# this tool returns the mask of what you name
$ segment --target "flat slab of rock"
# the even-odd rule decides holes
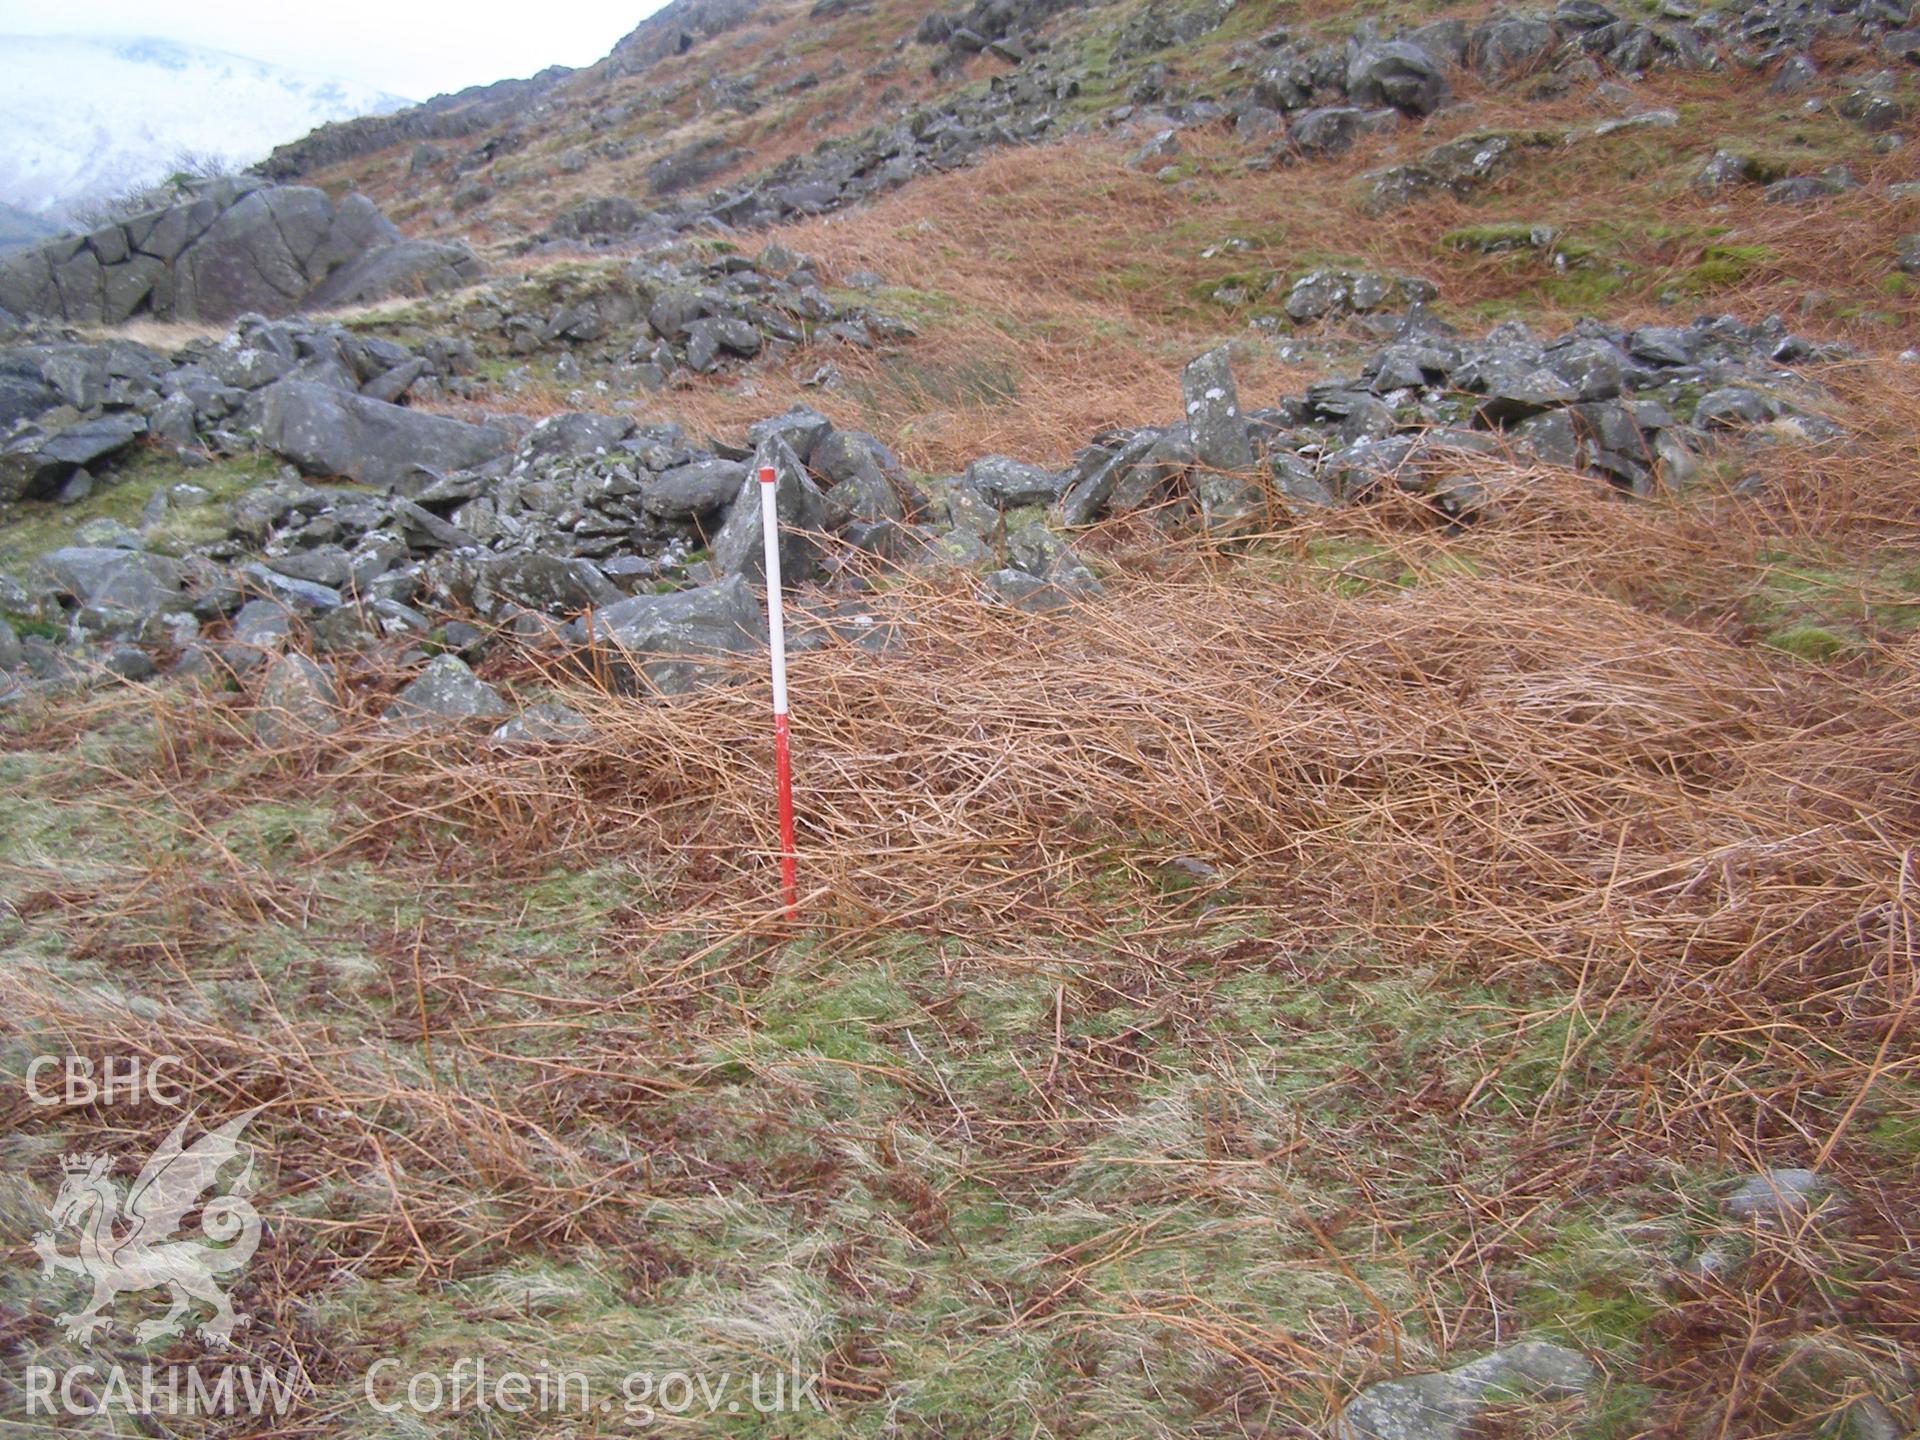
[[[1449,1371],[1420,1374],[1379,1382],[1366,1388],[1346,1406],[1333,1425],[1333,1440],[1463,1440],[1481,1413],[1496,1401],[1504,1403],[1520,1397],[1542,1400],[1564,1399],[1584,1392],[1598,1376],[1595,1366],[1578,1352],[1546,1342],[1530,1341],[1510,1346]]]
[[[1836,1208],[1844,1203],[1844,1194],[1832,1181],[1812,1170],[1797,1168],[1782,1168],[1751,1176],[1723,1199],[1723,1206],[1734,1218],[1755,1220],[1765,1224],[1784,1225],[1821,1209]]]
[[[342,477],[373,485],[393,488],[418,467],[439,471],[473,468],[510,451],[513,437],[499,428],[465,423],[294,379],[278,381],[265,391],[261,427],[262,443],[309,474]]]

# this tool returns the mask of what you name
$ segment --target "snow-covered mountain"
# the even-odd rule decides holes
[[[401,108],[412,102],[360,84],[272,65],[220,51],[147,38],[0,36],[0,201],[52,220],[135,186],[164,179],[183,150],[243,165],[326,122]]]

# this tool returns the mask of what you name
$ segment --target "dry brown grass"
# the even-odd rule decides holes
[[[1843,1223],[1772,1234],[1693,1214],[1688,1223],[1754,1249],[1736,1277],[1672,1283],[1611,1367],[1650,1392],[1643,1431],[1692,1437],[1797,1435],[1868,1388],[1908,1395],[1920,1360],[1915,1159],[1883,1137],[1919,1132],[1914,846],[1920,835],[1920,653],[1911,628],[1863,620],[1860,646],[1823,666],[1755,646],[1754,604],[1781,569],[1825,564],[1858,573],[1862,614],[1915,603],[1888,575],[1920,566],[1920,376],[1874,363],[1825,371],[1846,445],[1754,448],[1761,496],[1700,492],[1633,505],[1577,477],[1486,463],[1497,513],[1459,536],[1412,500],[1215,547],[1120,521],[1085,539],[1109,591],[1063,618],[986,607],[963,577],[887,578],[867,603],[896,639],[886,654],[831,640],[794,661],[804,913],[790,926],[774,912],[763,687],[752,661],[735,684],[657,705],[608,694],[545,652],[499,651],[484,673],[526,697],[553,687],[593,722],[591,739],[528,753],[386,731],[377,716],[403,674],[381,658],[343,670],[343,731],[263,756],[247,736],[249,695],[127,692],[14,720],[7,749],[71,756],[76,789],[110,816],[169,815],[192,844],[91,865],[85,852],[8,862],[20,930],[52,946],[0,972],[0,1036],[95,1055],[182,1054],[203,1116],[266,1103],[288,1210],[337,1181],[348,1197],[289,1215],[258,1262],[259,1356],[351,1378],[358,1353],[311,1319],[349,1273],[429,1293],[507,1255],[565,1264],[584,1248],[619,1257],[635,1311],[668,1305],[687,1260],[654,1246],[662,1215],[719,1196],[835,1237],[850,1206],[910,1244],[915,1274],[890,1273],[859,1234],[823,1262],[856,1327],[824,1363],[849,1428],[873,1430],[922,1383],[886,1347],[929,1276],[953,1283],[942,1364],[1026,1336],[1070,1377],[1031,1429],[1072,1434],[1116,1332],[1176,1336],[1210,1367],[1161,1434],[1323,1433],[1330,1410],[1364,1380],[1510,1339],[1516,1302],[1567,1218],[1623,1195],[1657,1229],[1708,1174],[1817,1165],[1854,1196]],[[691,383],[638,408],[726,435],[800,397],[940,471],[992,450],[1057,462],[1101,426],[1168,419],[1180,364],[1240,324],[1197,296],[1230,271],[1288,271],[1328,256],[1435,275],[1463,314],[1537,283],[1507,261],[1434,251],[1445,228],[1516,217],[1609,234],[1634,271],[1609,319],[1674,319],[1654,298],[1716,243],[1766,246],[1774,256],[1698,308],[1785,311],[1812,288],[1869,294],[1905,212],[1865,193],[1818,212],[1770,209],[1747,192],[1705,203],[1672,187],[1765,77],[1650,80],[1645,102],[1708,107],[1683,133],[1595,142],[1621,173],[1583,187],[1587,151],[1548,158],[1473,207],[1437,200],[1357,230],[1352,176],[1477,124],[1591,120],[1585,97],[1528,105],[1497,98],[1329,165],[1248,174],[1226,136],[1185,136],[1192,170],[1162,182],[1095,141],[1002,153],[854,212],[778,232],[838,273],[878,269],[924,332],[895,354],[813,348],[777,372]],[[1346,1067],[1291,1100],[1278,1135],[1261,1107],[1318,1037],[1286,1004],[1318,986],[1413,976],[1426,1011],[1500,1017],[1405,1083],[1383,1079],[1410,1041],[1369,1020]],[[884,973],[901,943],[935,954],[907,1030],[872,1021],[882,1060],[764,1043],[770,989]],[[1116,1257],[1200,1254],[1196,1223],[1274,1231],[1270,1262],[1341,1295],[1300,1311],[1216,1304],[1206,1261],[1158,1285],[1115,1278]],[[1158,1206],[995,1270],[961,1212],[1040,1213],[1088,1172]],[[602,865],[646,876],[645,890],[537,961],[489,948],[537,909],[537,881]],[[334,828],[287,860],[222,839],[249,808],[327,804]],[[367,969],[263,971],[252,946],[321,926],[337,910]],[[1250,972],[1282,980],[1257,1046],[1216,1042],[1218,988]],[[1051,992],[1041,1019],[979,1025],[967,1001],[1038,974]],[[1888,294],[1895,329],[1816,303],[1807,328],[1884,345],[1914,324],[1910,299]],[[1197,1157],[1153,1129],[1152,1101],[1185,1080],[1201,1095]],[[364,915],[327,875],[344,864],[407,892],[415,911]],[[154,1140],[171,1114],[68,1121],[99,1144]],[[1252,349],[1240,371],[1248,406],[1304,380]],[[8,1086],[0,1118],[34,1140],[52,1123]],[[564,387],[536,384],[488,407],[572,409]],[[855,1106],[819,1077],[893,1087]],[[1871,165],[1875,184],[1915,173],[1907,150]],[[832,392],[796,384],[825,358],[844,373]],[[1547,288],[1533,316],[1544,329],[1574,317]],[[141,1012],[102,995],[103,978],[154,1002]],[[331,1433],[324,1413],[280,1433]],[[964,1069],[990,1051],[1004,1078]]]
[[[1057,463],[1102,426],[1165,420],[1184,361],[1244,329],[1249,312],[1278,302],[1258,292],[1267,279],[1331,261],[1428,276],[1441,286],[1442,312],[1477,330],[1485,313],[1520,310],[1545,334],[1601,307],[1613,324],[1678,323],[1698,312],[1783,313],[1799,331],[1883,353],[1912,339],[1916,295],[1884,283],[1897,237],[1912,225],[1913,203],[1887,200],[1884,186],[1917,173],[1908,150],[1870,158],[1855,137],[1819,131],[1820,144],[1848,144],[1864,188],[1815,208],[1766,205],[1755,186],[1703,198],[1684,182],[1722,143],[1740,144],[1742,110],[1765,104],[1764,77],[1663,76],[1642,83],[1639,104],[1680,108],[1691,118],[1683,130],[1628,133],[1530,154],[1517,173],[1471,205],[1443,196],[1373,220],[1358,215],[1356,175],[1476,128],[1589,125],[1604,114],[1584,91],[1548,103],[1477,93],[1472,107],[1366,143],[1338,161],[1248,172],[1248,150],[1223,133],[1187,132],[1185,170],[1166,180],[1126,166],[1126,143],[1089,139],[992,153],[971,169],[923,179],[866,207],[780,228],[768,236],[819,258],[832,276],[874,270],[896,288],[876,303],[914,318],[922,338],[887,354],[813,348],[743,388],[731,376],[692,382],[644,409],[722,435],[798,400],[892,439],[916,468],[950,471],[991,450]],[[1436,244],[1445,232],[1507,219],[1552,224],[1573,241],[1595,247],[1600,288],[1555,270],[1544,256],[1481,255]],[[1243,397],[1252,405],[1321,373],[1282,368],[1255,336],[1241,353]],[[849,382],[839,393],[807,391],[798,383],[830,359]],[[1209,297],[1227,281],[1253,282],[1249,304],[1230,310]],[[1719,248],[1742,255],[1730,277],[1700,265]]]
[[[634,1208],[744,1176],[715,1168],[704,1034],[796,955],[823,976],[862,966],[892,936],[957,937],[955,983],[986,986],[1038,964],[1058,973],[1060,1014],[1147,998],[1205,1034],[1207,987],[1237,966],[1438,976],[1439,995],[1496,990],[1516,1006],[1506,1040],[1336,1130],[1305,1103],[1295,1144],[1344,1201],[1308,1217],[1340,1265],[1399,1259],[1407,1292],[1303,1325],[1115,1288],[1100,1268],[1139,1233],[1053,1257],[1021,1286],[983,1289],[970,1343],[1000,1328],[1084,1344],[1124,1321],[1163,1329],[1217,1357],[1216,1403],[1306,1434],[1359,1378],[1392,1369],[1404,1343],[1436,1358],[1490,1344],[1531,1246],[1557,1213],[1625,1187],[1647,1195],[1700,1168],[1817,1165],[1855,1196],[1841,1229],[1762,1236],[1743,1278],[1681,1286],[1620,1375],[1651,1387],[1662,1433],[1780,1434],[1915,1363],[1920,1318],[1909,1271],[1919,1186],[1910,1164],[1862,1142],[1868,1121],[1914,1114],[1920,651],[1889,633],[1849,663],[1818,667],[1749,647],[1734,617],[1771,553],[1844,547],[1862,561],[1912,560],[1920,540],[1920,486],[1911,467],[1920,380],[1866,370],[1832,375],[1857,441],[1840,452],[1765,451],[1770,495],[1631,504],[1572,476],[1490,468],[1502,511],[1466,541],[1446,538],[1414,502],[1222,552],[1114,528],[1102,538],[1110,593],[1062,619],[984,608],[964,583],[920,580],[871,600],[899,643],[889,654],[829,643],[794,665],[804,918],[788,933],[772,909],[764,689],[750,681],[657,705],[606,695],[533,655],[494,661],[494,679],[556,682],[595,725],[593,739],[527,755],[382,732],[373,719],[398,677],[374,667],[349,677],[354,717],[342,735],[251,761],[243,706],[166,694],[105,708],[146,707],[165,742],[149,769],[97,774],[117,803],[200,816],[210,837],[225,810],[252,797],[351,797],[356,819],[330,851],[418,877],[437,908],[405,930],[375,931],[390,1032],[475,1078],[365,1072],[331,1035],[325,982],[227,1027],[167,977],[206,977],[195,933],[300,923],[315,902],[302,876],[223,849],[71,883],[49,870],[21,913],[178,998],[151,1021],[27,969],[0,976],[5,1014],[86,1053],[184,1052],[204,1106],[270,1105],[288,1175],[360,1174],[386,1199],[288,1229],[270,1279],[299,1296],[344,1262],[429,1284],[490,1253],[631,1245]],[[956,1099],[935,1071],[886,1066],[916,1124],[955,1125],[952,1189],[983,1187],[1021,1205],[1091,1158],[1150,1062],[1118,1043],[1065,1049],[1055,1020],[1019,1041],[1037,1088]],[[623,910],[571,991],[473,973],[462,938],[508,922],[499,897],[529,876],[617,858],[656,876],[657,908]],[[1412,1249],[1390,1157],[1433,1124],[1472,1132],[1518,1058],[1558,1025],[1566,1039],[1494,1182],[1458,1186],[1473,1228],[1444,1254]],[[1148,1189],[1237,1215],[1290,1149],[1250,1153],[1227,1120],[1206,1163],[1182,1161]],[[1348,586],[1297,560],[1328,545],[1391,561],[1415,583]],[[930,1254],[947,1254],[946,1201],[903,1173],[894,1192]],[[647,1173],[574,1136],[583,1121],[628,1126],[654,1141]],[[825,1164],[751,1180],[807,1206],[838,1192]],[[892,1142],[851,1121],[806,1131],[810,1155]],[[758,1106],[728,1124],[781,1128],[792,1082],[768,1071]],[[1623,1068],[1595,1067],[1589,1053],[1619,1023],[1643,1037]],[[886,1396],[889,1378],[870,1361],[845,1373],[849,1406]],[[284,1343],[321,1370],[347,1361],[315,1349],[289,1317]],[[1168,895],[1167,864],[1198,859],[1213,877]],[[68,713],[16,740],[43,748],[77,723]],[[1321,1098],[1372,1086],[1357,1068]]]

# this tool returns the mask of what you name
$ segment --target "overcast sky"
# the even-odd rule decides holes
[[[476,0],[330,0],[326,3],[294,5],[275,0],[185,0],[172,4],[131,0],[0,0],[0,34],[143,36],[214,48],[274,64],[363,82],[413,100],[505,78],[523,77],[555,64],[582,67],[596,61],[664,0],[561,0],[509,6]],[[512,21],[491,18],[504,12]]]

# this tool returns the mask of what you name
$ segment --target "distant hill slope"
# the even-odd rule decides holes
[[[36,243],[59,232],[60,226],[9,204],[0,203],[0,251],[11,250]]]
[[[411,102],[365,85],[279,67],[225,52],[145,38],[41,37],[0,37],[0,201],[52,221],[135,185],[163,179],[181,151],[218,156],[235,165],[252,164],[275,146],[331,121],[392,111]]]

